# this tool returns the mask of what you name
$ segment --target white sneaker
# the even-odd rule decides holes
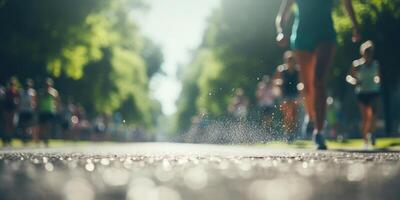
[[[370,150],[370,147],[368,142],[365,142],[364,145],[364,150]]]

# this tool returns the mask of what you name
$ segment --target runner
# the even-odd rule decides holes
[[[275,74],[274,79],[275,84],[281,88],[281,95],[283,99],[280,107],[282,111],[283,115],[284,123],[284,128],[285,134],[289,143],[292,143],[295,138],[296,125],[298,104],[298,99],[299,93],[298,88],[300,83],[299,80],[299,70],[297,65],[292,51],[285,51],[283,59],[285,64],[279,65]]]
[[[1,114],[3,110],[5,97],[6,88],[2,85],[0,83],[0,121],[1,119]],[[2,130],[1,127],[1,122],[0,125],[0,130]],[[0,135],[1,137],[1,133],[0,131]]]
[[[53,121],[54,123],[55,116],[57,112],[59,104],[59,96],[58,91],[54,88],[53,87],[53,80],[49,78],[47,78],[45,84],[45,88],[39,91],[39,98],[38,102],[39,102],[38,106],[39,112],[39,138],[43,141],[46,146],[48,146],[48,141],[50,137],[50,133],[52,126]]]
[[[374,147],[376,143],[374,135],[372,134],[375,115],[374,102],[379,98],[380,90],[380,65],[378,61],[374,59],[374,45],[372,41],[367,41],[361,45],[360,50],[361,58],[354,61],[350,72],[346,79],[350,84],[355,85],[355,92],[357,96],[361,112],[362,120],[362,127],[361,129],[365,143],[365,148],[368,149],[369,147],[369,141]]]
[[[0,85],[0,101],[3,101],[5,94],[5,90],[6,90],[3,85]]]
[[[236,89],[236,90],[231,102],[228,108],[228,111],[237,119],[241,119],[239,120],[246,118],[246,117],[248,113],[249,100],[248,99],[244,94],[244,90],[241,88]]]
[[[257,104],[258,110],[259,110],[261,114],[261,118],[264,125],[270,126],[272,122],[272,115],[274,111],[275,96],[273,84],[272,86],[271,82],[272,82],[269,77],[267,75],[263,77],[263,80],[258,83],[256,92]]]
[[[20,100],[17,85],[17,79],[15,78],[11,78],[5,91],[5,95],[3,103],[2,116],[2,135],[3,145],[6,146],[10,146],[13,135],[15,131],[16,119],[16,117],[19,101]]]
[[[279,13],[276,19],[277,37],[277,41],[280,46],[285,46],[289,43],[289,39],[283,29],[288,21],[292,12],[292,6],[296,3],[298,8],[296,12],[296,16],[290,40],[292,50],[294,50],[297,61],[300,67],[300,74],[301,80],[304,84],[305,106],[310,119],[315,125],[313,133],[313,137],[318,149],[322,150],[327,149],[324,138],[322,134],[325,120],[326,110],[326,88],[325,83],[329,68],[334,58],[336,47],[336,33],[334,29],[332,17],[333,0],[283,0]],[[351,0],[343,0],[343,2],[352,22],[354,28],[353,35],[353,42],[358,41],[360,37],[358,30],[358,25],[352,5]]]
[[[28,140],[28,139],[35,135],[34,134],[34,126],[35,122],[34,118],[34,114],[36,107],[36,101],[37,95],[35,89],[33,89],[33,82],[31,79],[27,79],[26,82],[25,88],[20,91],[20,99],[21,97],[20,104],[19,122],[19,126],[20,132],[19,130],[20,137],[25,144]]]

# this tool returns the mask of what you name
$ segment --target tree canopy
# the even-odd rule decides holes
[[[120,110],[125,119],[150,125],[151,121],[152,105],[149,98],[148,87],[149,78],[158,71],[163,61],[162,53],[158,45],[141,35],[131,12],[137,12],[141,9],[146,9],[146,5],[141,0],[119,0],[115,1],[103,0],[43,0],[39,2],[31,0],[0,0],[0,25],[2,29],[0,33],[0,80],[4,81],[11,76],[18,76],[21,80],[29,77],[41,82],[47,75],[56,78],[56,87],[60,89],[66,98],[70,97],[83,104],[90,111],[94,113],[110,113]]]

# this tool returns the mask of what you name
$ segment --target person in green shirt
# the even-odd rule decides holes
[[[47,147],[48,145],[48,141],[50,137],[50,132],[52,127],[52,123],[54,123],[55,116],[57,113],[60,100],[58,92],[53,86],[53,80],[49,78],[47,78],[45,82],[45,87],[39,91],[38,105],[39,117],[39,139],[43,140],[43,141]]]
[[[322,150],[327,149],[324,138],[322,134],[326,115],[326,81],[330,66],[334,58],[336,49],[336,33],[333,24],[332,16],[333,0],[282,0],[281,8],[276,19],[277,37],[276,39],[279,45],[283,47],[289,44],[289,38],[284,30],[287,22],[289,21],[293,5],[297,5],[294,22],[290,39],[290,45],[295,54],[297,62],[300,67],[300,77],[301,81],[304,85],[303,93],[305,98],[305,105],[309,120],[314,124],[313,137],[318,149]],[[352,5],[351,0],[342,0],[353,24],[354,29],[353,34],[353,41],[358,41],[360,37],[358,30],[358,26]]]
[[[372,130],[373,125],[375,116],[375,111],[373,106],[375,101],[379,99],[380,89],[380,65],[378,61],[374,59],[374,45],[372,41],[367,41],[361,45],[360,50],[361,58],[353,61],[353,65],[348,76],[346,77],[346,81],[351,84],[355,86],[355,91],[359,104],[361,112],[362,120],[362,132],[365,143],[365,148],[368,149],[369,147],[369,141],[374,147],[376,142]]]

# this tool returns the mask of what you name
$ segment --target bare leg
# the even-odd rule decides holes
[[[367,135],[368,131],[367,122],[367,110],[365,105],[360,103],[360,107],[361,115],[361,133],[363,138],[366,143],[367,141]]]
[[[40,139],[39,135],[40,131],[40,126],[36,124],[36,126],[35,124],[32,128],[32,138],[34,142],[34,143],[38,144],[39,142],[39,137]]]
[[[334,55],[335,57],[336,48],[335,44],[331,43],[323,43],[318,46],[316,50],[316,55],[315,76],[314,83],[315,91],[314,95],[316,116],[315,123],[316,121],[316,130],[319,134],[323,129],[326,116],[326,111],[327,107],[326,102],[326,81],[328,72],[333,61]]]
[[[369,106],[365,106],[365,121],[364,119],[365,124],[363,128],[363,133],[364,139],[368,139],[368,133],[370,133],[372,125],[373,117],[373,110],[371,105],[367,105]]]
[[[40,123],[39,132],[39,139],[43,141],[46,147],[48,146],[48,135],[50,130],[50,126],[48,122],[46,122],[41,124]]]
[[[293,101],[292,100],[291,105],[291,129],[294,131],[296,128],[297,112],[297,103]]]
[[[315,91],[314,87],[315,71],[315,66],[316,58],[314,53],[312,53],[304,51],[297,51],[295,52],[296,58],[296,60],[300,67],[300,78],[302,82],[304,85],[303,95],[305,102],[305,107],[310,120],[314,122],[316,118],[315,103]]]
[[[12,111],[3,111],[3,118],[4,122],[3,126],[3,145],[7,146],[10,145],[11,145],[12,137],[12,136],[14,132],[14,114],[16,114]]]
[[[284,126],[285,126],[284,129],[286,134],[291,134],[292,130],[292,127],[291,122],[293,121],[292,119],[291,108],[290,101],[286,101],[282,103],[281,108],[283,114]]]
[[[296,115],[296,109],[297,105],[296,104],[293,100],[288,100],[290,101],[286,101],[281,105],[282,109],[284,121],[284,128],[288,143],[292,143],[294,141],[295,137],[295,133]]]
[[[371,133],[374,119],[373,110],[373,109],[372,105],[367,105],[360,103],[360,108],[362,120],[361,129],[362,134],[366,147],[368,147],[368,142],[371,142],[373,146],[374,144],[375,146],[375,140],[373,136],[371,134],[371,139],[369,135]]]
[[[288,101],[287,119],[287,124],[291,134],[293,133],[295,128],[296,112],[296,105],[294,101]]]

